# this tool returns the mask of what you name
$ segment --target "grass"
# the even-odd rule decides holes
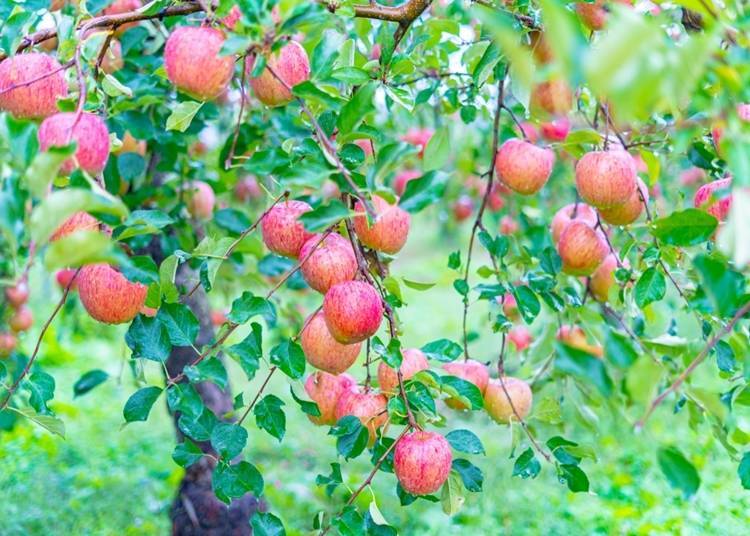
[[[520,440],[519,430],[495,425],[483,414],[459,414],[449,411],[445,430],[468,427],[482,438],[487,454],[471,458],[485,473],[484,494],[467,494],[463,511],[449,519],[437,505],[420,500],[405,509],[397,504],[394,475],[378,474],[372,491],[361,494],[358,504],[365,509],[376,496],[379,509],[390,523],[401,528],[404,535],[480,534],[739,534],[747,531],[750,495],[741,489],[734,464],[713,438],[707,423],[698,424],[697,433],[689,429],[688,414],[670,415],[666,408],[658,411],[645,431],[636,435],[627,421],[633,419],[605,406],[592,410],[563,387],[563,423],[557,426],[537,426],[542,439],[557,434],[594,448],[598,459],[581,463],[591,481],[591,494],[572,494],[558,481],[552,467],[544,465],[537,480],[511,478],[513,446]],[[182,473],[170,458],[175,434],[161,399],[147,422],[122,427],[122,407],[135,387],[127,366],[120,328],[103,328],[67,310],[45,343],[42,360],[58,381],[54,408],[67,424],[65,441],[26,422],[0,437],[0,516],[3,535],[128,535],[169,533],[168,508]],[[327,429],[312,427],[291,400],[285,378],[275,377],[269,389],[287,402],[287,435],[281,444],[249,423],[250,439],[245,455],[263,471],[269,507],[283,519],[289,534],[308,534],[314,516],[321,510],[335,511],[342,505],[342,490],[330,499],[314,484],[317,473],[328,474],[336,449]],[[404,288],[404,344],[414,346],[441,337],[460,338],[461,301],[451,287],[455,275],[445,268],[447,252],[465,243],[465,236],[445,236],[434,226],[434,234],[413,237],[393,272],[397,276],[437,285],[424,293]],[[669,487],[656,462],[657,446],[677,444],[699,469],[702,481],[699,492],[689,501]],[[93,368],[104,368],[113,378],[85,396],[74,399],[72,385],[82,373]],[[472,353],[487,361],[498,354],[498,336],[485,333],[471,345]],[[371,468],[364,457],[344,465],[345,482],[354,489]],[[55,294],[48,283],[38,282],[33,307],[39,319],[53,306],[41,297]],[[252,397],[263,378],[263,370],[249,386],[233,366],[229,372],[235,387]],[[471,309],[470,326],[481,326],[487,311],[482,303]],[[534,394],[537,401],[558,390],[551,383]],[[159,369],[148,367],[145,374],[152,383],[158,382]],[[313,310],[315,297],[299,299],[306,310]],[[511,360],[514,369],[526,374],[528,369]],[[301,382],[294,389],[302,393]]]

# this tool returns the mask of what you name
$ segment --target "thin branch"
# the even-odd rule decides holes
[[[241,425],[244,421],[260,397],[278,367],[275,365],[269,369],[269,372],[254,398],[249,405],[239,420],[237,424]]]
[[[246,104],[247,96],[245,87],[247,67],[247,55],[243,56],[242,68],[242,73],[240,81],[240,91],[241,95],[240,108],[231,147],[224,164],[226,170],[230,169],[234,157],[239,136],[240,129],[242,122],[242,118]]]
[[[58,68],[44,73],[29,80],[19,83],[14,84],[0,90],[0,96],[6,93],[14,90],[20,88],[29,86],[35,83],[50,77],[60,72],[68,69],[75,64],[75,60],[71,59],[71,60],[62,65]]]

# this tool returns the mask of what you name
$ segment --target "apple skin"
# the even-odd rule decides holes
[[[352,415],[358,418],[361,422],[369,431],[369,446],[373,446],[376,436],[376,431],[386,423],[388,418],[387,411],[387,398],[382,394],[370,391],[366,392],[362,392],[358,390],[351,390],[342,392],[336,404],[335,411],[336,422],[347,415]]]
[[[333,374],[340,374],[350,368],[356,360],[361,348],[361,343],[347,344],[340,343],[333,338],[326,324],[325,318],[322,312],[318,312],[308,319],[300,337],[300,343],[307,360],[314,368]]]
[[[566,117],[559,117],[547,122],[545,122],[540,125],[540,131],[543,138],[548,141],[555,142],[564,142],[570,132],[571,126],[570,120]]]
[[[398,253],[407,241],[410,225],[410,214],[395,204],[391,205],[383,198],[377,195],[372,195],[372,204],[375,214],[373,225],[369,225],[365,209],[360,200],[356,202],[355,209],[359,214],[353,218],[354,226],[357,235],[362,243],[369,248],[391,255]]]
[[[365,158],[372,156],[374,153],[374,146],[372,140],[368,138],[361,138],[360,139],[356,139],[353,143],[362,149],[365,154]]]
[[[526,140],[533,144],[537,142],[539,138],[539,133],[536,127],[533,123],[527,121],[521,123],[520,128]]]
[[[188,185],[187,192],[187,208],[192,217],[201,220],[208,220],[212,217],[215,203],[215,195],[213,190],[210,185],[202,181],[193,181]]]
[[[580,326],[576,325],[565,324],[560,327],[556,334],[556,339],[569,346],[599,357],[603,357],[603,348],[598,345],[594,345],[589,343],[584,331]]]
[[[721,222],[725,221],[731,208],[732,198],[731,194],[726,195],[718,200],[714,201],[714,193],[723,190],[728,190],[731,186],[732,178],[724,178],[702,185],[696,192],[694,198],[694,207],[705,210],[716,218]]]
[[[551,174],[555,159],[553,151],[538,147],[528,142],[516,138],[512,138],[503,143],[498,151],[495,161],[495,168],[502,182],[514,191],[523,195],[530,195],[536,193],[545,185]]]
[[[587,204],[578,202],[576,207],[575,203],[564,206],[555,213],[551,223],[551,230],[552,240],[554,244],[558,243],[561,235],[564,230],[571,221],[581,221],[593,227],[597,224],[597,215],[595,210]],[[575,212],[575,218],[572,217]]]
[[[601,233],[582,221],[574,220],[564,230],[557,245],[558,253],[562,260],[562,271],[571,275],[587,276],[592,274],[604,260],[609,252],[609,248]]]
[[[575,10],[583,24],[589,29],[595,31],[599,31],[604,28],[607,18],[607,12],[603,6],[603,2],[600,0],[593,3],[581,2],[575,2]]]
[[[115,15],[124,13],[134,11],[142,7],[142,0],[116,0],[101,12],[104,15]],[[114,33],[116,36],[120,36],[129,29],[138,25],[136,21],[119,26]]]
[[[540,65],[550,64],[554,59],[554,53],[542,30],[533,30],[528,33],[530,40],[530,46],[533,56]]]
[[[263,192],[256,178],[253,176],[248,175],[239,180],[235,186],[234,193],[236,199],[241,202],[247,202],[255,199],[259,199],[263,196]]]
[[[413,495],[429,495],[439,490],[450,474],[453,459],[449,442],[442,435],[434,432],[419,430],[405,435],[399,440],[394,450],[394,472],[402,488],[407,492]]]
[[[402,362],[400,368],[403,380],[406,381],[422,370],[427,370],[429,366],[428,360],[422,351],[417,348],[402,349]],[[387,396],[391,396],[397,393],[399,389],[398,375],[397,372],[383,361],[381,361],[378,367],[377,373],[380,390]]]
[[[484,403],[485,409],[490,416],[494,420],[499,423],[508,423],[512,419],[517,419],[514,409],[521,418],[525,418],[531,410],[533,397],[531,389],[527,382],[513,377],[507,376],[503,378],[504,390],[500,379],[491,379],[488,384],[484,397]]]
[[[250,77],[249,82],[258,100],[267,105],[273,107],[288,104],[293,98],[292,92],[285,85],[291,88],[309,79],[310,73],[310,67],[308,55],[304,48],[295,41],[290,41],[277,52],[267,57],[267,66],[259,76],[254,78]],[[249,74],[253,71],[254,60],[248,62],[247,69]],[[284,81],[284,84],[273,75],[268,67],[273,70],[276,75]]]
[[[19,281],[16,285],[5,288],[5,296],[10,306],[16,309],[27,303],[29,295],[29,291],[28,284],[24,281]]]
[[[50,243],[67,236],[79,230],[86,230],[95,231],[99,230],[99,221],[88,213],[81,211],[75,213],[65,220],[53,233],[50,237]]]
[[[69,290],[74,291],[77,287],[77,277],[73,279],[76,273],[76,269],[72,269],[68,268],[57,271],[55,277],[58,284],[62,290],[65,290],[72,281],[72,284]]]
[[[508,319],[513,320],[518,320],[520,316],[518,309],[517,302],[513,294],[509,292],[504,295],[496,298],[497,303],[502,306],[503,313]]]
[[[434,133],[433,129],[425,128],[421,129],[415,128],[411,128],[401,139],[402,141],[417,146],[419,149],[418,157],[421,158],[424,156],[424,152],[427,145]]]
[[[474,201],[469,195],[462,195],[454,202],[452,209],[454,217],[457,222],[462,222],[471,217],[474,207]]]
[[[521,325],[522,326],[516,326],[510,329],[507,335],[509,342],[513,344],[517,352],[521,352],[528,348],[533,341],[532,335],[526,327]]]
[[[419,178],[423,174],[416,170],[404,170],[395,176],[393,184],[393,188],[397,195],[401,196],[404,192],[409,181]]]
[[[225,39],[224,33],[217,28],[181,26],[173,30],[166,42],[164,53],[164,61],[167,77],[181,91],[200,100],[213,100],[226,90],[234,72],[234,58],[230,56],[220,56],[219,54]]]
[[[302,201],[288,200],[277,204],[264,217],[261,224],[261,228],[263,240],[269,250],[281,256],[297,258],[303,245],[313,234],[305,230],[304,225],[297,220],[299,216],[312,210],[312,206]]]
[[[611,252],[591,275],[589,281],[589,289],[596,300],[603,302],[608,301],[609,291],[615,283],[614,273],[618,267],[617,259]]]
[[[93,264],[82,267],[77,278],[80,300],[91,317],[101,322],[109,324],[119,324],[131,321],[139,312],[145,303],[148,287],[139,283],[130,282],[119,272],[107,264]]]
[[[502,234],[509,235],[515,234],[519,229],[519,225],[515,219],[508,215],[504,215],[500,221],[500,231]]]
[[[476,386],[483,395],[487,387],[489,380],[489,373],[487,368],[483,363],[473,360],[468,360],[464,361],[456,361],[444,364],[443,369],[449,374],[470,382]],[[464,410],[469,408],[458,399],[452,397],[445,400],[446,404],[450,408],[458,410]]]
[[[354,279],[357,272],[357,262],[350,240],[336,233],[331,233],[322,240],[320,235],[314,235],[305,242],[300,251],[299,257],[302,264],[300,270],[304,279],[310,287],[319,292],[324,294],[335,284]]]
[[[210,315],[211,320],[211,324],[215,327],[219,327],[225,324],[228,320],[225,313],[220,310],[211,310]]]
[[[14,334],[5,332],[7,333],[0,333],[0,357],[6,357],[10,355],[17,346],[17,338]]]
[[[3,91],[8,88],[40,77],[47,73],[61,69],[61,64],[54,58],[44,53],[27,53],[14,55],[0,62],[0,110],[5,110],[18,119],[41,119],[52,115],[58,112],[57,100],[68,96],[68,86],[62,70],[26,86],[16,88],[9,91]]]
[[[543,117],[548,115],[557,116],[564,116],[568,114],[572,108],[573,98],[573,93],[569,85],[563,79],[554,79],[540,83],[531,90],[529,107],[533,115]]]
[[[334,375],[323,371],[319,371],[310,375],[305,382],[304,387],[307,394],[317,405],[320,411],[320,416],[316,416],[308,415],[310,421],[319,426],[326,425],[332,425],[336,424],[335,410],[338,400],[345,391],[357,391],[357,382],[351,375],[347,374]]]
[[[24,332],[29,330],[33,324],[33,316],[30,309],[26,306],[23,306],[18,308],[10,319],[8,323],[11,329],[15,332]]]
[[[64,112],[55,114],[45,119],[41,124],[38,131],[38,137],[41,151],[45,151],[51,147],[65,146],[71,141],[75,141],[77,145],[74,157],[65,161],[60,168],[60,173],[66,175],[71,173],[77,167],[92,175],[97,175],[104,170],[110,152],[109,132],[105,123],[99,116],[86,112],[82,113],[75,127],[71,130],[77,114]]]
[[[637,173],[633,159],[626,151],[613,151],[594,151],[586,153],[578,162],[575,169],[575,177],[577,190],[582,199],[594,207],[601,209],[607,209],[627,203],[637,188]]]
[[[370,337],[376,333],[381,324],[384,311],[383,301],[377,291],[371,284],[361,281],[346,281],[332,286],[325,295],[323,305],[323,311],[327,327],[334,339],[343,344],[351,344],[360,342]]]
[[[647,204],[649,200],[648,189],[644,182],[638,176],[636,179],[637,185],[636,189],[624,204],[607,209],[598,209],[602,220],[613,225],[628,225],[636,221],[640,216],[644,209],[644,199]]]

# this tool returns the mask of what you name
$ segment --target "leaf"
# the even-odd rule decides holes
[[[251,225],[249,218],[243,213],[237,209],[223,208],[214,213],[213,221],[220,227],[232,233],[239,235]]]
[[[255,512],[251,518],[251,523],[253,530],[253,534],[256,536],[286,536],[286,532],[280,519],[271,513],[261,512]]]
[[[453,430],[445,436],[452,448],[460,452],[463,452],[471,454],[485,454],[485,451],[481,441],[473,432],[465,429]]]
[[[522,317],[527,324],[531,324],[537,316],[541,310],[541,305],[535,293],[530,287],[523,285],[519,286],[513,287],[512,291],[516,301],[518,309]]]
[[[481,392],[475,384],[456,376],[448,375],[440,376],[441,384],[441,389],[451,397],[457,398],[465,406],[469,407],[473,410],[482,409],[484,401]]]
[[[705,255],[699,255],[693,259],[693,264],[701,276],[704,288],[714,308],[719,315],[726,318],[733,316],[739,306],[744,303],[745,287],[745,277],[741,273],[734,270],[725,262],[716,258]]]
[[[290,339],[286,339],[274,347],[270,353],[270,359],[271,363],[277,366],[288,376],[293,379],[298,379],[302,377],[305,371],[306,363],[304,352],[299,344]]]
[[[117,165],[119,174],[121,179],[130,182],[142,176],[146,170],[146,161],[142,156],[136,153],[128,152],[122,154],[117,157]]]
[[[276,312],[272,303],[268,300],[261,297],[254,296],[251,291],[245,291],[241,296],[233,301],[230,313],[227,317],[229,321],[238,324],[243,324],[253,317],[259,315],[263,315],[266,320],[270,325],[276,322]]]
[[[457,458],[452,461],[452,469],[456,471],[461,478],[464,488],[470,492],[481,492],[483,483],[483,475],[481,470],[466,459]]]
[[[605,355],[608,361],[620,368],[626,369],[632,365],[638,358],[638,351],[634,348],[630,338],[626,335],[613,330],[608,330],[605,343]]]
[[[245,373],[248,380],[252,380],[259,367],[262,354],[262,327],[256,323],[251,323],[251,331],[245,339],[239,343],[232,345],[226,349],[227,353],[233,358],[239,361],[240,365]]]
[[[224,463],[219,463],[215,468],[212,477],[212,484],[216,497],[227,504],[231,503],[231,499],[241,497],[247,493],[251,493],[257,497],[262,496],[264,485],[264,481],[262,475],[255,466],[246,461],[241,461],[232,465]]]
[[[149,256],[145,255],[141,256],[125,257],[124,262],[120,262],[120,270],[123,276],[130,281],[149,285],[153,283],[159,283],[158,270],[154,260]]]
[[[418,291],[425,291],[435,286],[436,283],[426,283],[410,280],[406,278],[402,277],[402,280],[405,286]]]
[[[358,88],[359,89],[347,103],[342,107],[338,120],[338,124],[340,135],[349,134],[374,108],[374,99],[375,91],[377,86],[375,82],[370,82]]]
[[[46,150],[37,153],[24,176],[24,180],[27,184],[32,195],[37,198],[43,198],[46,193],[49,186],[58,174],[59,169],[65,160],[72,156],[75,151],[75,143],[64,147],[51,147]]]
[[[194,385],[186,382],[187,383],[177,383],[168,388],[167,393],[167,402],[169,410],[174,413],[178,411],[191,418],[198,418],[206,407]]]
[[[154,386],[149,386],[140,389],[130,396],[124,407],[123,414],[126,422],[146,421],[153,405],[162,392],[161,388]]]
[[[676,488],[682,491],[685,498],[688,498],[695,494],[700,485],[700,478],[695,468],[682,454],[676,447],[668,447],[659,449],[657,456],[658,463],[662,471],[672,487]]]
[[[209,441],[214,427],[220,422],[210,409],[204,407],[201,413],[197,416],[181,415],[178,421],[178,427],[182,433],[196,441]]]
[[[156,317],[167,329],[170,341],[173,346],[192,346],[198,334],[200,327],[198,320],[190,309],[185,305],[177,303],[164,304],[160,307]]]
[[[90,391],[108,379],[108,375],[106,372],[99,369],[94,369],[83,374],[75,383],[73,387],[74,394],[74,398],[82,395]]]
[[[270,394],[265,396],[257,403],[253,410],[258,427],[264,430],[274,437],[281,441],[285,435],[286,423],[284,411],[280,408],[285,405],[283,401],[274,395]]]
[[[192,121],[197,113],[203,105],[203,102],[189,101],[185,101],[177,104],[172,110],[171,115],[167,118],[166,127],[167,130],[175,130],[180,132],[184,132],[189,128]]]
[[[455,360],[462,354],[463,350],[461,346],[453,341],[446,339],[441,339],[425,344],[421,349],[422,351],[428,358],[443,362],[450,362]]]
[[[55,385],[55,380],[52,376],[41,370],[37,370],[25,379],[22,385],[24,389],[28,390],[30,394],[29,403],[38,414],[46,414],[50,413],[46,403],[54,397]]]
[[[246,446],[248,434],[246,429],[237,424],[220,422],[214,428],[211,434],[211,444],[218,454],[226,459],[230,460],[239,455]]]
[[[56,417],[35,413],[29,408],[16,408],[8,405],[8,410],[11,410],[23,416],[52,433],[58,435],[64,439],[65,437],[65,426],[63,421]]]
[[[358,456],[363,452],[369,441],[369,432],[367,428],[363,426],[359,419],[352,415],[342,417],[330,430],[328,434],[337,437],[336,445],[337,447],[337,452],[347,460]]]
[[[450,145],[451,144],[449,127],[445,126],[436,130],[425,147],[423,161],[423,168],[425,172],[441,169],[448,161],[452,153]]]
[[[349,217],[354,214],[339,200],[333,199],[328,204],[319,206],[314,209],[299,216],[298,220],[302,222],[306,229],[311,232],[317,232],[323,230],[345,218]]]
[[[655,267],[650,267],[644,271],[635,286],[634,293],[636,304],[642,309],[654,302],[661,300],[665,296],[666,290],[666,280],[664,275]]]
[[[559,467],[559,471],[558,475],[561,481],[564,481],[567,485],[569,490],[573,492],[589,492],[589,481],[587,476],[584,471],[580,469],[577,465],[569,464],[561,464]]]
[[[174,223],[173,219],[165,213],[160,210],[136,210],[129,215],[120,227],[115,230],[114,235],[118,240],[124,240],[131,237],[146,234],[156,234],[162,229]]]
[[[435,171],[430,171],[420,177],[407,182],[404,192],[399,201],[399,207],[411,213],[417,213],[427,207],[435,204],[443,197],[448,178],[446,173]]]
[[[293,387],[290,384],[290,391],[293,398],[297,403],[305,414],[316,417],[321,415],[321,413],[317,403],[303,400],[298,397],[294,391]]]
[[[441,493],[441,503],[444,513],[450,516],[457,514],[461,509],[465,501],[465,499],[461,492],[462,492],[462,485],[461,478],[456,472],[451,472],[447,480],[443,485]]]
[[[717,228],[718,222],[715,217],[703,210],[691,208],[683,211],[677,211],[666,217],[655,220],[652,225],[652,234],[661,241],[667,244],[684,247],[697,245],[709,239]]]
[[[740,463],[738,467],[738,475],[740,479],[741,484],[744,489],[750,490],[750,452],[746,452],[743,456]]]
[[[78,230],[51,243],[44,254],[44,265],[47,270],[52,271],[63,268],[71,267],[75,268],[83,265],[101,262],[111,262],[115,261],[113,246],[113,242],[106,234],[95,231],[85,230]]]
[[[223,390],[227,388],[228,384],[228,379],[227,372],[221,360],[217,356],[203,360],[195,366],[188,366],[184,367],[183,371],[190,381],[195,383],[205,381],[209,381],[213,383]]]
[[[125,335],[125,342],[131,350],[133,359],[139,359],[143,358],[161,362],[165,362],[169,356],[171,349],[168,330],[157,318],[147,317],[139,313],[133,321]]]
[[[606,370],[603,361],[582,350],[565,345],[557,342],[556,347],[555,369],[565,373],[575,376],[592,384],[605,396],[609,397],[612,393],[614,385]]]
[[[173,451],[172,456],[173,460],[179,465],[184,468],[191,466],[202,458],[203,453],[199,446],[189,439],[185,438],[182,443],[178,443]]]
[[[512,476],[519,476],[523,479],[532,478],[532,479],[537,477],[541,470],[541,464],[536,458],[533,450],[529,447],[517,458],[513,469]]]

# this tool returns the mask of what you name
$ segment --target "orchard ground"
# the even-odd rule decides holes
[[[484,494],[467,493],[465,508],[451,519],[436,505],[421,500],[405,509],[397,505],[395,476],[380,472],[373,482],[380,510],[391,525],[399,526],[404,534],[740,534],[747,529],[750,496],[742,490],[734,465],[703,422],[697,435],[689,430],[687,411],[673,418],[666,403],[638,435],[618,411],[600,407],[587,428],[577,427],[574,435],[559,433],[586,446],[594,446],[599,460],[585,459],[582,464],[591,481],[592,494],[574,494],[557,481],[553,468],[544,463],[538,479],[526,480],[511,476],[514,460],[509,457],[520,430],[494,424],[484,412],[460,413],[451,411],[445,432],[460,427],[470,428],[482,439],[488,453],[473,460],[485,472]],[[53,408],[66,421],[65,441],[27,422],[0,434],[0,515],[3,535],[136,534],[169,534],[168,510],[183,471],[169,457],[174,445],[174,431],[162,399],[156,404],[147,424],[131,423],[129,433],[122,432],[122,406],[136,388],[127,369],[128,352],[122,337],[125,328],[104,327],[88,318],[77,303],[75,315],[68,306],[45,340],[41,361],[57,377],[57,396]],[[286,526],[288,534],[306,534],[316,513],[330,505],[323,488],[315,486],[315,475],[329,473],[335,445],[327,427],[313,427],[300,411],[287,411],[287,433],[281,445],[268,434],[253,433],[244,455],[264,473],[267,501]],[[402,288],[409,306],[400,311],[406,328],[404,346],[419,346],[430,340],[460,333],[461,298],[451,287],[455,274],[447,268],[447,252],[465,247],[469,229],[468,222],[455,233],[427,223],[437,217],[432,209],[415,217],[414,233],[398,259],[393,273],[419,282],[437,282],[425,292]],[[696,495],[688,501],[668,484],[657,463],[654,444],[685,446],[683,450],[700,472],[701,485]],[[54,304],[57,288],[52,280],[41,281],[37,271],[32,306],[36,316],[43,319]],[[80,375],[97,367],[111,374],[109,380],[89,393],[73,400],[73,385]],[[484,330],[484,335],[470,345],[471,356],[484,361],[496,357],[500,338]],[[354,489],[372,468],[365,455],[342,467],[345,482]],[[234,391],[252,395],[266,375],[263,367],[249,387],[234,363],[228,360]],[[276,375],[271,391],[293,406],[286,379]],[[313,298],[290,292],[286,295],[298,300],[307,313],[314,310]],[[481,303],[469,310],[476,326],[488,307]],[[152,384],[159,382],[159,371],[151,362],[146,374]],[[365,510],[373,497],[365,491],[357,502]],[[25,346],[38,335],[39,326],[35,326],[24,341]],[[349,371],[360,379],[364,372],[359,363]],[[537,408],[547,392],[543,389],[534,395]],[[80,322],[79,334],[71,336],[73,323]],[[531,370],[520,368],[520,376],[529,379]],[[297,394],[303,396],[302,382],[293,385]],[[705,369],[716,365],[707,360]]]

